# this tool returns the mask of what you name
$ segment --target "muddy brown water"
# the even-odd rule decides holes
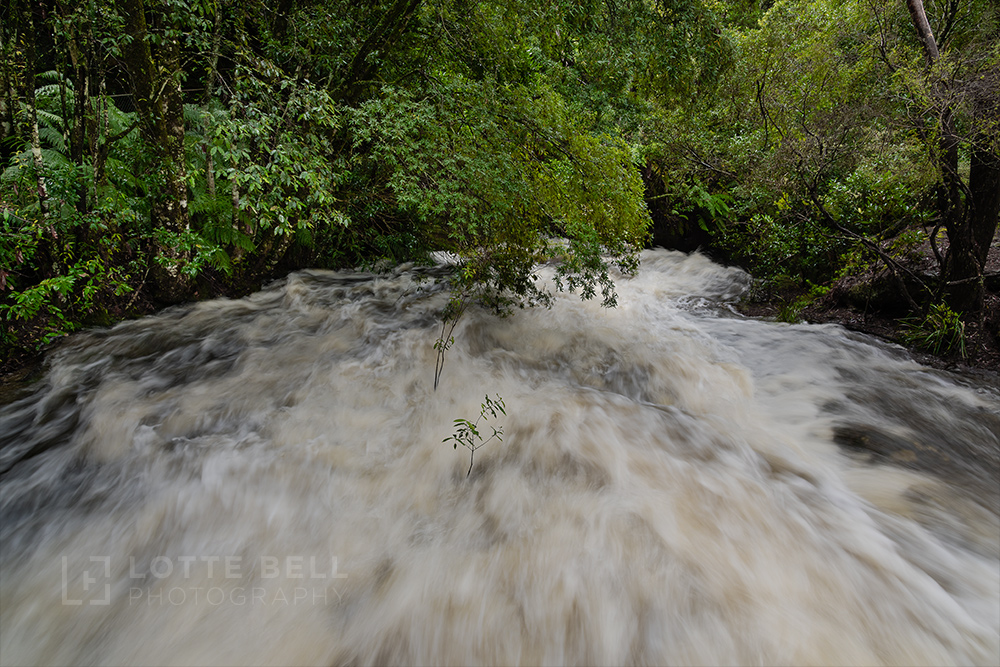
[[[901,351],[834,326],[785,325],[743,318],[729,308],[748,278],[696,255],[651,250],[636,277],[617,279],[620,306],[612,311],[561,293],[551,310],[522,311],[502,320],[472,308],[458,325],[437,392],[432,387],[440,313],[449,294],[420,271],[403,268],[388,276],[304,271],[246,299],[205,302],[78,337],[51,360],[47,374],[30,395],[0,408],[0,663],[78,665],[618,664],[987,665],[1000,663],[1000,389],[985,382],[924,368]],[[500,427],[504,436],[478,449],[468,478],[469,452],[445,442],[458,418],[476,419],[486,396],[503,398],[507,414],[481,420],[484,435]]]

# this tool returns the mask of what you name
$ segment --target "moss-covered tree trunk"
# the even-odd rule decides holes
[[[157,49],[155,58],[150,46],[150,32],[146,24],[144,0],[120,0],[128,38],[123,50],[124,62],[129,75],[141,130],[152,154],[155,169],[160,181],[151,207],[153,225],[175,238],[189,228],[184,139],[185,132],[181,87],[180,48],[174,30],[163,37]],[[191,283],[181,270],[189,257],[174,244],[163,243],[156,249],[161,261],[154,262],[153,271],[157,298],[170,302],[182,300],[190,293]],[[174,9],[162,5],[158,10],[168,23],[174,23]]]
[[[32,164],[35,174],[36,193],[39,206],[40,218],[39,222],[43,231],[42,242],[40,246],[42,255],[47,259],[42,262],[48,264],[53,275],[61,274],[59,237],[50,215],[50,204],[38,124],[36,96],[36,22],[33,5],[26,2],[20,5],[17,18],[20,30],[19,39],[24,50],[25,64],[23,78],[23,94],[25,109],[25,120],[32,158]]]
[[[0,22],[0,87],[0,131],[4,142],[12,141],[17,133],[17,125],[15,117],[18,96],[16,89],[17,83],[16,64],[16,52],[17,32],[15,28],[19,22],[14,20]]]
[[[74,165],[83,168],[89,144],[87,136],[88,125],[92,125],[93,114],[90,105],[90,70],[88,40],[90,36],[88,11],[79,11],[65,3],[57,2],[56,6],[60,16],[66,47],[72,70],[73,91],[74,95],[73,104],[72,124],[70,130],[70,158]],[[80,177],[77,181],[77,195],[75,205],[78,211],[85,213],[88,209],[86,181]]]

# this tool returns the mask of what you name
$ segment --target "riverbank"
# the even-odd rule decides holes
[[[832,323],[907,348],[917,361],[933,368],[977,374],[1000,383],[1000,293],[995,282],[989,283],[983,319],[965,323],[965,355],[957,350],[944,350],[937,354],[909,343],[907,339],[907,319],[898,315],[899,311],[871,301],[860,308],[846,297],[849,285],[857,286],[859,276],[849,276],[833,286],[823,297],[811,298],[809,288],[796,286],[767,290],[752,290],[737,303],[737,310],[748,317],[812,323]],[[0,405],[14,400],[44,374],[45,358],[70,338],[72,334],[55,341],[39,351],[15,350],[0,362]],[[990,270],[1000,269],[1000,248],[993,247],[990,254]],[[151,315],[159,310],[150,301],[139,315]],[[242,295],[219,295],[234,297]]]
[[[862,273],[847,275],[825,289],[817,290],[804,286],[787,286],[777,289],[751,291],[738,306],[740,312],[748,316],[812,323],[834,323],[906,348],[921,363],[939,369],[988,374],[996,380],[1000,377],[1000,244],[995,242],[989,250],[986,265],[985,302],[980,319],[970,318],[964,322],[964,346],[934,348],[919,344],[921,320],[910,312],[906,305],[907,297],[899,288],[899,283],[881,266],[871,267]],[[932,284],[936,278],[937,264],[929,244],[916,249],[901,265],[903,270]],[[924,334],[933,333],[924,326]],[[947,241],[943,241],[943,250],[947,248]],[[918,288],[911,286],[915,294]]]
[[[878,311],[865,311],[839,304],[834,297],[822,297],[800,308],[795,308],[796,320],[812,324],[838,324],[850,330],[875,337],[885,342],[904,347],[919,363],[938,369],[982,375],[1000,381],[1000,343],[997,336],[998,315],[1000,311],[1000,295],[989,294],[987,314],[983,322],[966,323],[966,353],[964,357],[957,351],[946,351],[938,355],[906,342],[907,325],[903,319],[892,317]],[[765,298],[756,297],[739,303],[736,309],[746,316],[782,320],[798,301],[808,296],[808,289],[801,288],[780,291]]]

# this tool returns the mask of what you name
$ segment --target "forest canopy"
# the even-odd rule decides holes
[[[188,0],[5,0],[1,27],[0,308],[4,349],[34,347],[85,324],[104,323],[156,306],[220,294],[240,294],[297,267],[378,267],[428,259],[431,251],[447,250],[459,257],[454,289],[501,311],[548,300],[533,278],[536,265],[555,262],[562,287],[615,303],[609,268],[635,271],[639,249],[651,242],[696,243],[768,280],[822,285],[861,265],[885,265],[900,284],[908,310],[926,313],[935,305],[963,315],[983,310],[985,262],[1000,208],[1000,26],[996,2],[982,0],[860,0],[843,3],[829,0],[648,0],[467,2],[460,0],[282,0],[278,3]],[[938,257],[938,276],[908,275],[898,259],[928,240]]]

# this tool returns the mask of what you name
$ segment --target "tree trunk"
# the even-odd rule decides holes
[[[983,300],[983,287],[982,264],[977,258],[972,224],[967,207],[962,197],[962,181],[958,169],[958,156],[959,140],[954,130],[950,109],[945,109],[942,115],[938,160],[941,181],[938,187],[938,209],[946,230],[949,242],[942,273],[945,286],[945,297],[950,307],[958,313],[975,312],[981,308]]]
[[[35,97],[33,93],[27,96],[26,103],[29,127],[32,162],[35,171],[36,191],[43,223],[49,231],[54,241],[56,237],[49,221],[49,199],[47,186],[44,173],[44,162],[41,149]],[[33,86],[29,82],[29,87]]]
[[[934,37],[925,12],[922,0],[906,0],[907,7],[918,36],[923,45],[928,64],[932,64],[937,61],[939,55],[937,43]]]
[[[154,226],[177,236],[189,229],[184,146],[183,102],[180,86],[180,50],[176,38],[168,39],[160,46],[161,57],[158,63],[153,57],[149,44],[150,34],[146,23],[144,0],[121,0],[126,33],[130,38],[123,49],[124,62],[130,78],[141,130],[153,156],[155,169],[161,181],[153,193],[152,220]],[[181,269],[188,259],[187,253],[170,244],[158,246],[157,251],[166,263],[154,262],[152,269],[158,299],[169,302],[176,302],[188,297],[192,282],[181,273]],[[163,14],[173,21],[173,10],[163,7]]]
[[[97,93],[97,103],[95,104],[93,96],[88,99],[87,108],[88,113],[85,131],[88,143],[87,147],[91,162],[92,185],[91,200],[91,206],[97,205],[98,200],[98,192],[99,178],[103,173],[103,164],[99,169],[98,162],[100,151],[100,128],[102,105],[105,101],[103,97],[105,93],[105,80],[103,64],[97,57],[94,45],[93,30],[92,24],[88,24],[88,59],[91,64],[90,71],[90,88]]]
[[[83,167],[87,146],[86,132],[89,115],[89,64],[86,57],[86,42],[81,43],[80,35],[86,34],[88,22],[85,17],[68,12],[61,3],[57,3],[57,7],[68,30],[66,46],[73,72],[73,85],[74,93],[72,123],[70,130],[70,158],[74,165]],[[87,213],[87,187],[84,179],[78,177],[76,186],[77,194],[76,209],[82,213]]]
[[[74,73],[74,119],[71,138],[72,158],[75,165],[82,167],[88,144],[86,135],[87,121],[90,115],[89,92],[89,86],[90,78],[88,64],[84,56],[80,51],[75,35],[70,42],[70,50]],[[85,213],[88,209],[86,184],[81,178],[78,184],[78,196],[77,207],[80,212]]]
[[[202,103],[205,109],[210,109],[210,104],[214,91],[221,45],[221,29],[222,7],[216,7],[214,24],[213,28],[212,45],[206,76],[205,89],[203,94]],[[204,150],[206,157],[206,177],[208,193],[210,197],[214,198],[216,194],[216,185],[214,159],[211,148],[213,139],[214,123],[209,110],[205,130]]]
[[[241,221],[240,210],[240,193],[237,176],[238,172],[238,166],[234,159],[234,164],[231,177],[230,176],[231,191],[232,217],[231,222],[232,228],[238,232],[244,231]],[[233,251],[232,255],[234,263],[239,263],[243,257],[243,249],[241,245],[236,245]]]
[[[176,39],[170,39],[164,47],[164,57],[161,68],[166,70],[162,82],[163,94],[161,103],[158,107],[165,129],[166,138],[164,149],[166,157],[164,175],[168,183],[170,196],[165,203],[172,231],[189,230],[186,164],[185,147],[184,143],[185,129],[183,114],[183,98],[180,75],[180,45]]]
[[[368,59],[377,51],[384,51],[389,47],[408,29],[410,20],[423,0],[395,0],[361,46],[353,58],[346,76],[341,85],[341,92],[345,101],[357,99],[361,87],[366,81],[373,77],[378,68],[378,63]]]
[[[61,273],[61,267],[59,259],[59,237],[51,219],[48,189],[45,177],[45,167],[40,142],[35,91],[35,65],[36,61],[35,42],[35,28],[31,4],[25,4],[22,8],[20,25],[22,29],[21,37],[25,56],[24,89],[27,129],[32,157],[32,163],[35,173],[36,194],[39,204],[41,219],[40,223],[43,231],[45,242],[42,247],[42,252],[47,258],[53,274],[57,275]]]
[[[927,74],[931,87],[931,104],[939,107],[940,126],[936,160],[940,173],[938,191],[938,210],[949,239],[949,246],[942,269],[945,297],[950,307],[961,313],[973,313],[982,310],[984,295],[984,270],[985,254],[991,239],[996,228],[996,206],[990,202],[996,195],[996,177],[991,173],[990,160],[984,160],[982,155],[974,159],[976,184],[965,188],[958,170],[958,153],[960,138],[955,129],[952,104],[947,91],[941,90],[933,80],[935,76],[934,67],[940,58],[939,49],[926,16],[922,0],[906,0],[912,23],[923,46],[927,63]],[[994,191],[991,195],[988,190],[992,183]]]
[[[1000,66],[995,66],[980,77],[980,85],[974,93],[974,108],[981,130],[975,138],[971,153],[969,187],[971,203],[969,213],[975,244],[976,255],[981,265],[985,264],[989,249],[994,240],[1000,219]]]
[[[16,39],[15,21],[5,21],[0,29],[0,84],[4,88],[0,93],[0,132],[5,143],[15,137],[17,132],[17,124],[15,118],[15,112],[17,108],[15,50]]]
[[[986,148],[976,146],[972,153],[969,186],[972,202],[969,213],[974,240],[976,257],[981,266],[985,264],[989,249],[994,240],[1000,219],[1000,156]]]

